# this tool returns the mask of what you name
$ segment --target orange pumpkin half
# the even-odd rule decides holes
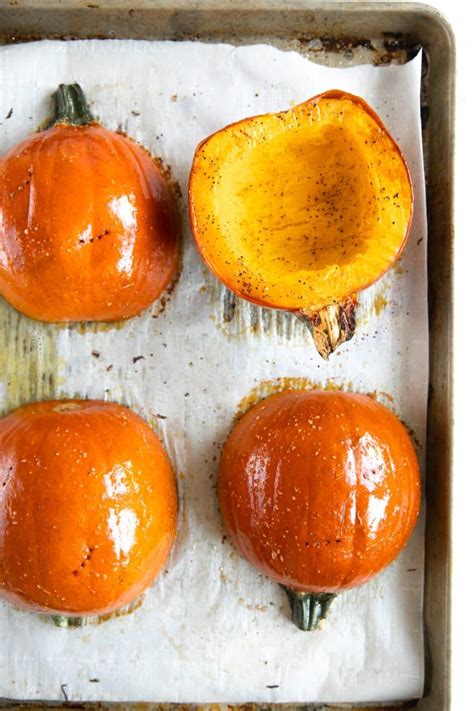
[[[109,613],[135,600],[151,583],[164,564],[175,538],[177,517],[177,495],[172,467],[160,440],[143,420],[126,407],[99,401],[68,400],[35,403],[19,408],[0,420],[0,594],[19,606],[40,612],[78,616]]]
[[[221,457],[218,485],[220,507],[224,523],[236,547],[251,564],[285,587],[292,606],[293,620],[302,629],[313,629],[324,616],[334,593],[363,584],[393,561],[407,542],[417,519],[420,503],[420,478],[417,458],[409,436],[400,421],[383,406],[366,395],[318,391],[287,391],[272,396],[256,405],[241,418],[228,438]]]
[[[203,141],[196,150],[189,181],[189,206],[192,229],[200,252],[213,273],[239,296],[260,305],[293,311],[311,326],[319,352],[325,357],[354,334],[357,294],[382,276],[400,254],[406,241],[411,220],[413,198],[409,172],[399,148],[375,112],[359,97],[338,91],[330,91],[317,96],[287,111],[247,118],[224,128]]]
[[[31,136],[8,152],[0,161],[0,294],[13,306],[30,317],[45,321],[105,321],[128,318],[138,314],[159,297],[176,272],[179,257],[180,221],[176,200],[163,169],[144,149],[125,136],[106,129],[93,119],[80,87],[61,85],[55,94],[55,111],[50,127]]]

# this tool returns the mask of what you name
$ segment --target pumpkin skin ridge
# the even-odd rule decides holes
[[[163,178],[162,191],[171,199],[166,201],[170,220],[175,226],[179,236],[177,242],[176,249],[173,254],[171,268],[172,270],[171,277],[163,283],[158,299],[167,293],[171,294],[174,290],[179,280],[183,266],[182,262],[183,258],[182,241],[183,221],[181,216],[180,205],[182,197],[178,181],[173,179],[170,165],[166,164],[160,156],[153,155],[150,150],[119,128],[114,133],[126,139],[128,148],[135,146],[145,153],[156,167]],[[140,313],[151,307],[153,301],[148,305]],[[127,320],[134,317],[132,315],[119,320]]]
[[[55,323],[81,321],[113,321],[132,318],[151,306],[175,279],[179,263],[182,226],[176,196],[162,162],[133,139],[103,127],[97,120],[79,127],[63,121],[27,137],[7,151],[0,161],[0,181],[7,185],[15,182],[28,163],[32,167],[35,186],[42,177],[49,181],[49,199],[62,190],[68,190],[68,201],[77,189],[74,161],[66,187],[53,177],[58,171],[58,162],[50,159],[46,170],[44,158],[49,142],[56,131],[56,160],[61,152],[61,132],[67,142],[72,135],[85,144],[96,131],[109,154],[108,160],[113,160],[119,142],[127,146],[127,154],[122,151],[119,175],[127,175],[126,195],[134,182],[133,194],[137,211],[133,252],[133,271],[119,288],[120,273],[114,274],[108,265],[109,276],[103,286],[106,294],[100,292],[101,277],[94,268],[97,261],[107,263],[106,252],[97,251],[98,244],[82,244],[90,253],[88,263],[83,249],[81,275],[88,277],[95,293],[100,294],[101,304],[94,303],[83,283],[79,284],[77,266],[68,270],[62,250],[72,244],[74,228],[69,227],[69,236],[64,239],[63,227],[52,223],[53,214],[59,213],[59,208],[47,209],[34,207],[32,219],[31,201],[26,214],[18,196],[14,197],[16,204],[9,208],[4,197],[6,228],[0,242],[4,239],[4,266],[0,265],[0,280],[2,296],[17,311],[36,320]],[[81,181],[81,192],[88,189],[96,205],[87,212],[94,215],[91,235],[95,237],[97,221],[111,221],[104,199],[108,193],[110,199],[113,189],[105,181],[104,174],[111,175],[111,167],[105,164],[87,168],[88,180]],[[36,236],[26,223],[33,219],[40,238],[42,252],[52,250],[56,266],[50,261],[45,273],[60,269],[60,289],[55,278],[36,278],[28,245]],[[118,233],[112,235],[116,251],[126,233],[120,222]],[[17,269],[18,249],[27,265]],[[77,215],[87,208],[86,201],[80,199]],[[20,239],[24,225],[30,237]],[[73,292],[75,303],[64,304]],[[15,253],[12,259],[12,240],[16,242]],[[42,176],[36,175],[43,160]],[[39,192],[44,195],[46,187],[39,185]],[[89,301],[85,311],[82,305],[86,297]],[[103,241],[108,241],[109,226]],[[97,199],[97,186],[102,197]],[[91,160],[82,154],[81,160]],[[32,195],[32,180],[28,186]],[[86,169],[81,165],[79,175]],[[33,300],[32,289],[37,292]],[[60,218],[64,226],[66,218]]]
[[[150,194],[150,199],[161,202],[169,207],[177,208],[172,210],[165,210],[171,222],[175,224],[180,235],[182,228],[178,207],[172,201],[175,197],[172,189],[171,182],[166,174],[162,161],[154,156],[145,148],[125,134],[115,133],[126,140],[120,143],[120,148],[126,152],[129,162],[138,163],[137,156],[132,149],[137,147],[144,151],[153,163],[163,179],[163,183],[159,186],[161,190],[156,190],[147,179],[146,184],[146,189]],[[159,288],[159,294],[157,298],[162,295],[165,290],[177,276],[178,267],[180,256],[180,240],[178,240],[177,248],[174,252],[171,261],[169,253],[167,259],[160,248],[160,260],[165,260],[168,270],[172,276],[163,277],[159,285],[154,288]],[[143,165],[140,165],[140,170],[136,172],[141,174],[142,181],[142,189],[145,193],[145,178]],[[148,279],[148,273],[149,261],[148,259],[147,268],[142,271],[142,281]],[[159,191],[161,195],[157,194]]]
[[[340,581],[332,586],[316,587],[312,586],[311,589],[299,585],[297,581],[285,573],[283,561],[281,567],[281,572],[277,571],[269,562],[259,559],[258,568],[269,577],[277,582],[284,587],[288,587],[300,592],[324,593],[328,592],[333,593],[346,589],[350,589],[352,586],[346,587],[346,575],[341,574]],[[241,529],[234,517],[233,521],[239,541],[237,548],[243,552],[244,556],[251,566],[255,565],[254,560],[258,557],[255,545],[255,541],[252,545],[249,538]],[[288,429],[292,415],[295,413],[299,403],[296,399],[286,415],[286,425],[280,446],[279,462],[277,469],[281,466],[282,461],[282,452],[288,438]],[[248,412],[273,396],[273,394],[261,401],[247,411]],[[283,395],[288,391],[283,391],[274,395]],[[246,412],[239,420],[243,419],[247,413]],[[262,556],[262,548],[260,547],[259,552]],[[296,392],[309,392],[304,390]]]
[[[314,314],[329,305],[340,303],[373,285],[389,271],[400,257],[406,246],[412,225],[414,208],[414,198],[413,185],[406,160],[401,150],[379,116],[365,100],[355,95],[339,90],[333,89],[314,96],[295,106],[283,111],[259,114],[233,122],[219,129],[201,141],[196,148],[190,173],[188,192],[188,209],[191,231],[200,256],[211,271],[227,288],[234,292],[237,296],[258,306],[286,311],[298,315],[302,313]],[[194,183],[197,178],[196,160],[202,148],[219,134],[254,121],[263,120],[276,116],[291,114],[307,105],[318,104],[321,99],[332,99],[347,99],[357,106],[361,107],[377,124],[382,129],[401,161],[410,191],[411,201],[411,207],[406,229],[398,250],[386,267],[370,280],[362,283],[355,289],[350,289],[335,299],[319,305],[303,304],[299,305],[276,303],[269,299],[265,300],[244,292],[237,285],[233,284],[230,277],[222,274],[220,269],[204,248],[197,236],[199,232],[196,221],[195,207],[193,197]]]
[[[335,593],[357,587],[367,582],[393,562],[402,551],[412,533],[419,513],[421,486],[417,458],[407,432],[395,415],[369,397],[355,393],[336,393],[320,391],[285,391],[270,396],[251,408],[237,423],[230,433],[222,453],[218,479],[218,492],[221,515],[226,529],[234,545],[247,562],[281,585],[296,591],[312,593]],[[380,411],[388,415],[383,427],[396,423],[395,443],[399,435],[404,438],[403,446],[395,445],[395,452],[404,452],[403,458],[382,482],[382,487],[399,486],[390,495],[393,500],[399,502],[405,512],[404,517],[393,512],[390,521],[394,527],[391,534],[387,533],[379,540],[376,536],[373,542],[368,536],[368,530],[357,517],[357,524],[354,529],[351,544],[353,552],[345,571],[337,567],[338,573],[332,573],[333,583],[303,582],[288,573],[283,561],[279,567],[277,556],[269,560],[268,553],[262,557],[261,535],[248,523],[246,498],[242,493],[245,489],[245,480],[250,488],[249,472],[245,473],[241,468],[252,450],[257,458],[257,449],[248,449],[251,441],[256,442],[258,423],[264,416],[266,404],[270,399],[275,413],[279,404],[290,392],[302,396],[300,402],[315,394],[319,397],[334,399],[349,395],[346,404],[352,400],[367,406],[374,422]],[[238,427],[247,417],[251,412],[252,416],[245,427]],[[404,489],[398,480],[402,475],[407,478]],[[336,541],[326,548],[340,551]],[[369,513],[371,500],[368,496],[365,511]],[[296,509],[292,512],[293,519],[299,516]],[[248,435],[250,439],[246,445],[241,444]],[[274,520],[271,527],[283,525]],[[303,549],[297,547],[299,560]],[[288,404],[279,405],[279,413]],[[282,427],[283,419],[278,419],[278,426]],[[302,486],[302,480],[299,476],[297,485]],[[330,496],[331,486],[324,495]],[[359,565],[354,568],[354,560],[359,561]],[[287,532],[291,539],[293,528]],[[360,474],[356,487],[360,486]],[[312,564],[307,556],[308,567]],[[324,551],[324,546],[315,549]],[[287,412],[285,420],[290,421]],[[272,470],[278,465],[272,464]],[[246,525],[250,525],[250,534]],[[399,489],[403,495],[400,499]]]
[[[249,551],[249,555],[246,556],[247,560],[255,557],[255,546],[256,542],[251,543],[250,538],[241,530],[237,519],[234,518],[234,523],[239,534],[239,539],[245,538],[247,544],[245,548]],[[277,469],[281,466],[282,454],[288,439],[288,432],[286,428],[280,442]],[[262,564],[262,569],[265,567],[270,572],[266,573],[271,577],[275,576],[276,572],[267,560],[263,566]],[[291,416],[297,407],[297,402],[295,402],[287,414],[286,421],[288,425]],[[260,545],[259,550],[260,555],[264,555],[263,545]],[[277,479],[274,484],[274,491],[276,491],[278,483]],[[273,508],[275,508],[275,501],[273,501]]]
[[[108,430],[127,442],[117,450],[123,458],[134,441],[138,447],[133,456],[133,463],[114,459],[115,443],[97,435],[94,446],[108,474],[94,473],[91,485],[97,492],[105,484],[103,503],[95,502],[104,511],[109,510],[109,529],[103,529],[107,523],[102,515],[100,527],[95,529],[93,522],[100,515],[90,511],[90,504],[79,510],[77,506],[63,516],[72,515],[74,527],[67,540],[50,541],[38,540],[33,546],[37,555],[26,554],[28,577],[16,570],[5,531],[9,514],[5,510],[5,495],[18,506],[29,506],[30,514],[26,511],[25,526],[31,515],[41,522],[33,525],[34,536],[38,537],[45,524],[44,517],[39,516],[38,504],[51,498],[51,492],[42,497],[35,488],[23,504],[17,504],[22,494],[17,487],[31,475],[13,473],[15,491],[9,494],[9,476],[0,491],[0,594],[18,607],[46,614],[65,614],[75,617],[94,614],[107,614],[131,603],[143,593],[164,566],[176,534],[178,501],[176,481],[170,459],[158,436],[137,414],[121,405],[94,400],[56,400],[43,403],[32,403],[12,412],[0,421],[0,440],[3,444],[0,454],[0,476],[2,472],[2,451],[14,451],[20,427],[20,450],[29,434],[34,444],[37,418],[49,419],[51,425],[43,430],[43,446],[50,447],[55,440],[45,441],[59,421],[66,434],[66,446],[83,443],[88,421],[90,431],[95,431],[104,420]],[[110,526],[114,525],[119,536],[126,536],[131,517],[121,519],[121,512],[134,511],[136,524],[133,542],[129,553],[111,553],[116,545],[112,537],[109,544],[103,540],[104,530],[114,531]],[[63,562],[59,567],[70,580],[53,582],[52,573],[41,567],[59,541],[69,562],[64,570],[64,552],[59,555]],[[73,410],[74,425],[68,424],[54,409],[78,405],[82,410]],[[35,579],[45,592],[33,599],[30,586]],[[30,455],[28,467],[34,469],[33,459],[45,455],[40,447]],[[73,550],[88,550],[88,556],[81,566],[82,553],[74,561]],[[123,486],[131,491],[108,492],[107,487]],[[68,600],[60,605],[51,603],[58,600],[61,589]],[[50,515],[48,527],[58,522],[54,512]],[[64,501],[64,494],[59,490],[54,501]],[[153,497],[160,491],[164,498],[156,502]],[[48,587],[53,599],[46,605]],[[148,461],[160,468],[151,471]],[[76,485],[80,485],[81,479],[76,470]],[[73,525],[63,521],[59,529]],[[59,472],[48,479],[58,481]],[[67,419],[67,410],[59,412]],[[88,454],[93,464],[97,458]],[[44,545],[49,546],[49,552],[44,553]],[[57,461],[64,466],[62,455]],[[71,460],[72,454],[67,454],[66,460]],[[77,491],[71,489],[73,499]],[[120,497],[124,500],[120,509]],[[84,600],[89,603],[85,609]]]

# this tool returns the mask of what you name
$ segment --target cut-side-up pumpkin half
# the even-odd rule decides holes
[[[326,358],[341,343],[351,338],[354,332],[357,294],[382,276],[400,255],[408,236],[413,206],[412,186],[407,166],[398,146],[374,111],[359,97],[334,90],[319,95],[287,111],[251,117],[225,127],[200,143],[194,156],[189,185],[189,205],[192,230],[202,257],[216,276],[239,296],[259,305],[292,311],[305,320],[311,329],[319,352]]]

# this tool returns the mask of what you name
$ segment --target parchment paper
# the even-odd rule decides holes
[[[58,629],[49,621],[0,602],[0,698],[63,699],[62,686],[70,700],[89,699],[195,702],[296,701],[377,701],[412,698],[421,695],[423,680],[422,605],[423,568],[423,516],[409,544],[396,563],[365,587],[339,596],[323,631],[303,634],[290,623],[284,593],[240,558],[223,537],[215,495],[215,478],[219,452],[240,401],[258,382],[279,377],[305,377],[324,385],[377,393],[413,430],[423,462],[427,384],[426,226],[419,109],[421,56],[403,66],[333,69],[321,67],[293,52],[285,52],[266,46],[237,47],[194,43],[112,41],[42,42],[0,48],[0,148],[3,152],[37,127],[50,113],[50,95],[60,82],[80,82],[102,122],[111,129],[120,128],[169,163],[184,195],[193,152],[198,141],[225,124],[255,113],[284,109],[322,91],[337,88],[361,95],[376,109],[402,147],[414,180],[416,209],[409,242],[400,264],[363,295],[357,335],[326,363],[319,358],[305,329],[292,318],[231,300],[199,260],[186,223],[182,275],[164,310],[158,305],[122,326],[48,326],[27,322],[40,350],[52,337],[54,355],[44,368],[52,371],[50,396],[98,397],[125,402],[159,429],[179,475],[181,514],[179,537],[166,569],[134,614],[78,629]],[[4,412],[10,385],[0,373]]]

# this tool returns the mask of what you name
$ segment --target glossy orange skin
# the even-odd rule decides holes
[[[223,521],[236,547],[247,560],[275,581],[293,589],[310,592],[338,592],[364,583],[394,560],[408,540],[417,519],[420,503],[420,478],[417,458],[409,436],[400,421],[384,407],[366,395],[317,391],[286,391],[272,396],[256,405],[242,417],[228,438],[221,458],[218,487],[220,505]]]
[[[58,124],[28,138],[8,152],[0,161],[0,294],[14,307],[32,318],[50,322],[111,320],[129,318],[141,312],[159,297],[176,272],[179,257],[180,223],[176,201],[163,171],[144,149],[126,137],[94,124],[83,126]]]
[[[176,534],[177,516],[177,498],[174,474],[168,457],[159,439],[143,420],[127,408],[117,404],[94,401],[71,400],[34,403],[20,408],[0,420],[0,594],[18,606],[44,613],[59,613],[75,616],[108,613],[133,601],[149,586],[165,562]]]

